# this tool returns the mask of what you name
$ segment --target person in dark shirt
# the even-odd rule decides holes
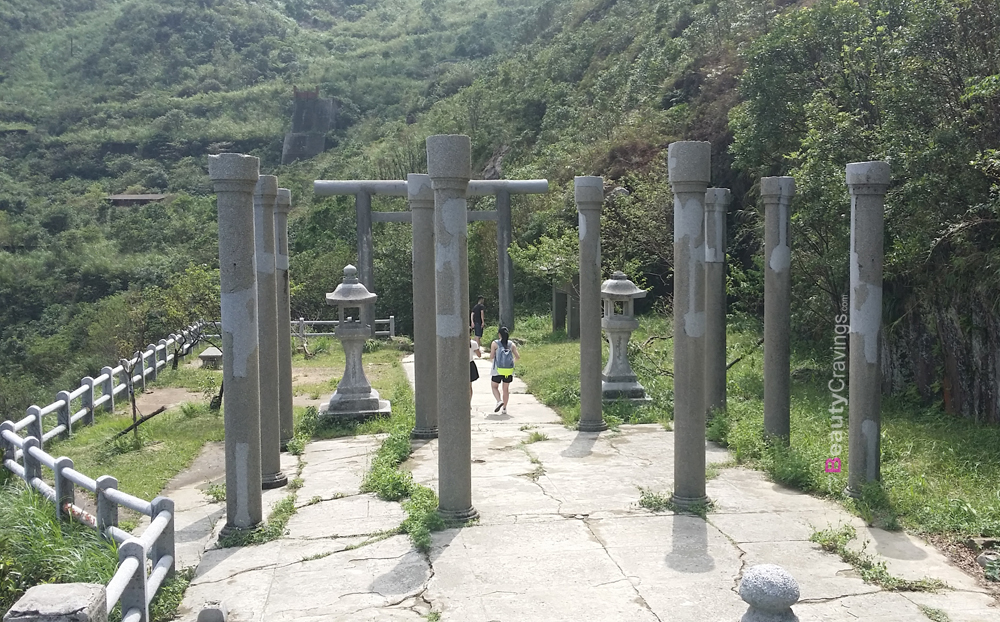
[[[478,345],[481,345],[481,340],[483,333],[485,321],[485,297],[479,295],[477,304],[471,309],[471,327],[475,336],[475,340]]]

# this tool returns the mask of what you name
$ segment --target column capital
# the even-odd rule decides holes
[[[212,181],[216,192],[253,192],[259,178],[259,158],[235,153],[226,153],[209,156],[209,176]]]
[[[290,212],[291,208],[291,194],[289,189],[285,188],[278,188],[276,197],[275,210],[276,213],[286,214]]]
[[[419,209],[434,210],[434,198],[433,189],[430,176],[426,174],[418,174],[412,173],[407,175],[407,195],[409,204],[411,211]]]
[[[598,176],[577,176],[574,180],[574,184],[575,200],[578,211],[591,210],[600,210],[604,200],[604,181],[602,177]]]
[[[706,188],[705,209],[706,212],[726,212],[731,199],[731,193],[730,189],[724,188]]]
[[[793,177],[787,176],[782,176],[778,177],[762,177],[760,184],[760,195],[766,201],[777,201],[784,197],[792,197],[795,192],[795,181]]]
[[[277,183],[277,177],[272,175],[259,175],[255,190],[255,199],[259,197],[262,205],[265,210],[270,208],[273,209],[278,190]]]
[[[707,188],[711,175],[711,143],[702,141],[679,141],[669,144],[668,149],[668,168],[669,180],[672,187],[682,183],[698,182]]]
[[[463,188],[466,188],[471,177],[471,141],[469,137],[464,135],[433,135],[426,138],[426,146],[428,166],[428,174],[434,184],[434,188],[453,187],[452,184],[464,180]],[[448,185],[438,185],[443,181]],[[450,182],[445,180],[455,180]]]
[[[888,162],[882,161],[847,163],[845,179],[851,194],[868,194],[885,195],[890,181],[890,166]]]

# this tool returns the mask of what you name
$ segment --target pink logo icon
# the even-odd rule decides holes
[[[841,473],[841,461],[839,457],[837,458],[830,458],[825,461],[825,472],[830,473]]]

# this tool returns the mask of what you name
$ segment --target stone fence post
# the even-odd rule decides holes
[[[765,250],[764,347],[764,436],[777,442],[789,443],[790,431],[790,304],[791,289],[790,266],[790,204],[795,191],[794,177],[766,177],[761,179],[760,192],[765,205]]]
[[[604,199],[603,178],[593,176],[579,177],[575,178],[574,190],[579,222],[580,336],[580,418],[578,428],[581,432],[597,432],[607,429],[602,416],[603,403],[601,373],[602,349],[601,314],[601,282],[600,229],[601,213]]]
[[[294,435],[292,368],[291,362],[292,354],[290,329],[291,325],[290,304],[290,285],[288,243],[288,214],[291,209],[291,191],[284,188],[278,188],[273,225],[275,240],[275,269],[277,300],[277,334],[279,414],[280,426],[279,438],[281,451],[287,450],[287,445]]]
[[[424,174],[409,174],[407,178],[408,201],[411,212],[412,242],[414,349],[414,375],[415,425],[411,434],[412,438],[425,439],[438,438],[438,418],[435,283],[434,193],[429,176]]]

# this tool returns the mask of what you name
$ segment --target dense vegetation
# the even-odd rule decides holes
[[[603,174],[612,189],[603,220],[605,268],[623,269],[651,290],[650,305],[670,296],[672,211],[664,159],[666,144],[680,138],[713,142],[713,185],[732,188],[730,292],[733,309],[754,316],[761,312],[760,225],[755,189],[760,174],[793,174],[798,184],[794,223],[796,336],[820,348],[830,340],[833,315],[847,284],[848,202],[842,176],[846,162],[886,157],[893,165],[893,181],[887,203],[885,390],[910,393],[979,421],[1000,421],[997,249],[1000,166],[1000,26],[991,0],[900,0],[789,2],[778,0],[295,0],[248,3],[237,0],[17,0],[0,6],[0,410],[14,413],[64,379],[78,377],[213,308],[214,208],[206,173],[206,154],[229,150],[253,153],[293,191],[292,258],[294,314],[316,318],[329,313],[322,296],[336,285],[342,265],[354,259],[353,207],[348,199],[314,199],[310,181],[319,178],[398,178],[425,167],[423,141],[431,133],[464,132],[473,139],[475,170],[551,180],[549,195],[515,199],[517,300],[525,311],[547,305],[549,282],[572,274],[576,239],[571,179],[578,174]],[[289,126],[293,85],[334,96],[339,112],[324,155],[279,167],[282,136]],[[379,224],[376,229],[376,278],[380,317],[394,313],[405,330],[409,320],[409,230],[404,224]],[[495,309],[495,225],[481,222],[470,227],[472,283]],[[119,191],[169,192],[167,203],[110,209],[102,196]],[[375,200],[381,209],[403,209],[398,200]],[[166,304],[180,294],[200,304]]]

